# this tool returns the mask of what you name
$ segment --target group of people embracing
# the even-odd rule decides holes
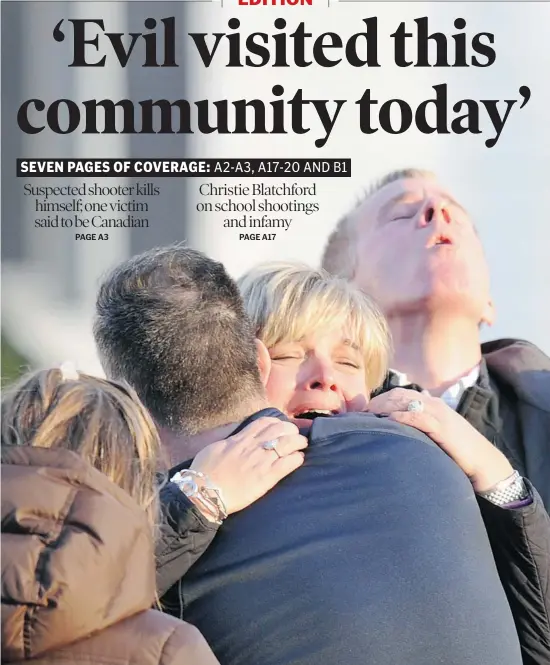
[[[507,339],[480,345],[479,327],[494,320],[488,270],[480,240],[469,215],[431,173],[410,169],[386,175],[337,226],[328,240],[320,269],[291,262],[258,265],[235,282],[221,263],[181,244],[146,251],[118,265],[99,286],[93,334],[107,379],[82,374],[69,363],[25,375],[2,396],[2,662],[171,665],[441,665],[550,665],[550,360],[529,342]]]

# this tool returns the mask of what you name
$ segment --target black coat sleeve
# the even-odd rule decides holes
[[[539,495],[530,483],[526,480],[534,501],[529,505],[513,509],[499,507],[478,496],[478,501],[488,534],[499,574],[510,605],[517,629],[522,651],[523,665],[550,665],[550,518]]]
[[[160,597],[183,577],[189,569],[207,549],[217,532],[218,526],[205,518],[200,512],[179,489],[174,483],[168,482],[160,489],[161,511],[161,522],[155,550],[156,560],[156,568],[157,592]]]

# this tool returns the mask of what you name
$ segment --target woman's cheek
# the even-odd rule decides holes
[[[352,396],[347,395],[345,398],[346,404],[346,408],[347,412],[358,412],[365,411],[368,405],[369,397],[366,392],[359,392]]]
[[[286,406],[287,398],[287,391],[285,384],[284,376],[278,369],[272,367],[266,386],[266,392],[270,404],[282,410]]]

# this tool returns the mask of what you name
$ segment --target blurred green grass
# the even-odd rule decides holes
[[[18,378],[22,374],[29,369],[29,361],[20,354],[5,336],[2,331],[1,338],[1,372],[0,376],[1,386],[4,387],[8,385]]]

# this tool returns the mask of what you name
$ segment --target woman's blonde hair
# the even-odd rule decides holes
[[[152,525],[157,523],[158,507],[156,473],[160,457],[160,441],[155,425],[135,393],[129,386],[73,371],[66,377],[62,368],[30,372],[3,393],[1,408],[1,445],[28,445],[47,448],[64,448],[76,452],[130,495],[149,515]]]
[[[354,285],[342,278],[334,276],[322,269],[314,269],[302,263],[271,262],[258,265],[245,274],[238,282],[248,315],[255,326],[256,336],[270,348],[282,342],[297,341],[307,335],[342,328],[363,353],[368,390],[372,391],[381,385],[388,370],[389,356],[391,347],[389,330],[385,318],[374,302]]]

